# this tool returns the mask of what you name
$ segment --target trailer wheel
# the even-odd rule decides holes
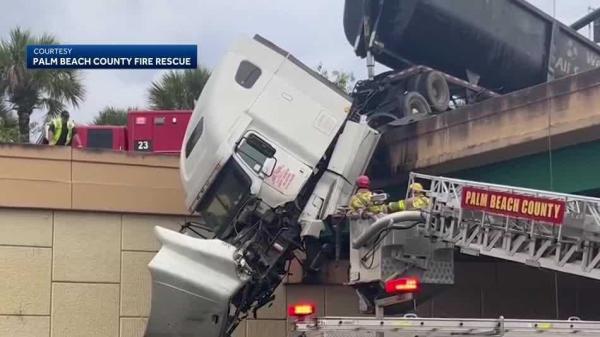
[[[419,91],[420,85],[421,81],[422,83],[423,77],[427,74],[419,73],[418,73],[407,79],[406,84],[406,91],[410,92],[411,91]]]
[[[432,111],[430,106],[426,99],[418,92],[408,92],[401,98],[400,107],[403,112],[403,116],[419,115],[424,114],[431,114]]]
[[[448,110],[450,97],[449,86],[444,76],[440,72],[432,71],[422,75],[417,84],[419,91],[426,99],[429,103],[433,111],[438,112],[442,112]]]

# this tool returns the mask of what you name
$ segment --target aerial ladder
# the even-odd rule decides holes
[[[600,322],[591,322],[581,321],[576,318],[571,318],[567,320],[539,320],[505,319],[501,317],[497,319],[465,319],[449,318],[445,319],[433,318],[421,318],[413,316],[394,318],[337,317],[320,318],[313,320],[302,320],[295,323],[297,331],[304,337],[373,337],[377,336],[392,337],[432,337],[473,336],[523,337],[600,336]]]
[[[360,299],[365,286],[378,281],[388,282],[398,275],[414,275],[425,283],[438,284],[453,284],[453,252],[456,247],[463,253],[477,256],[481,255],[594,279],[600,279],[600,199],[575,195],[456,179],[415,173],[409,175],[409,184],[420,183],[425,186],[425,192],[430,201],[426,209],[376,216],[351,216],[349,220],[351,241],[350,260],[351,264],[349,285],[355,287]],[[353,337],[372,336],[383,337],[502,336],[506,337],[549,336],[600,336],[600,322],[585,322],[574,316],[567,320],[507,319],[503,317],[487,319],[439,318],[421,318],[411,314],[397,317],[385,316],[384,311],[388,306],[413,300],[413,293],[407,291],[381,298],[372,303],[375,307],[375,317],[334,317],[312,318],[309,310],[296,315],[295,329],[304,337]],[[411,198],[409,190],[406,197]]]
[[[423,234],[452,244],[460,248],[461,252],[473,255],[483,255],[538,267],[600,280],[600,199],[589,197],[455,179],[418,174],[410,174],[410,182],[421,181],[429,186],[428,194],[431,200],[426,221],[422,226]]]

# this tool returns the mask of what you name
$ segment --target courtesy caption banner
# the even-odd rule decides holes
[[[67,45],[27,45],[27,67],[31,69],[193,69],[197,68],[197,45],[80,45],[71,44]]]

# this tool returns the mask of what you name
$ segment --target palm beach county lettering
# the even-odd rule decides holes
[[[463,187],[461,197],[461,204],[463,208],[477,210],[514,217],[541,221],[556,224],[562,224],[564,217],[566,205],[564,201],[560,200],[541,198],[533,196],[489,190],[473,187]]]

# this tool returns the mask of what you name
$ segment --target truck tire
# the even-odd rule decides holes
[[[407,92],[414,91],[419,91],[420,85],[425,74],[421,73],[418,73],[407,79],[406,84],[406,90]]]
[[[422,75],[419,79],[417,84],[418,86],[418,90],[426,99],[429,103],[433,111],[438,112],[442,112],[448,110],[450,97],[449,86],[444,76],[440,72],[432,71]]]
[[[431,114],[432,111],[430,106],[426,99],[419,93],[414,91],[404,94],[400,101],[400,107],[403,112],[403,116],[419,115],[426,114]]]

